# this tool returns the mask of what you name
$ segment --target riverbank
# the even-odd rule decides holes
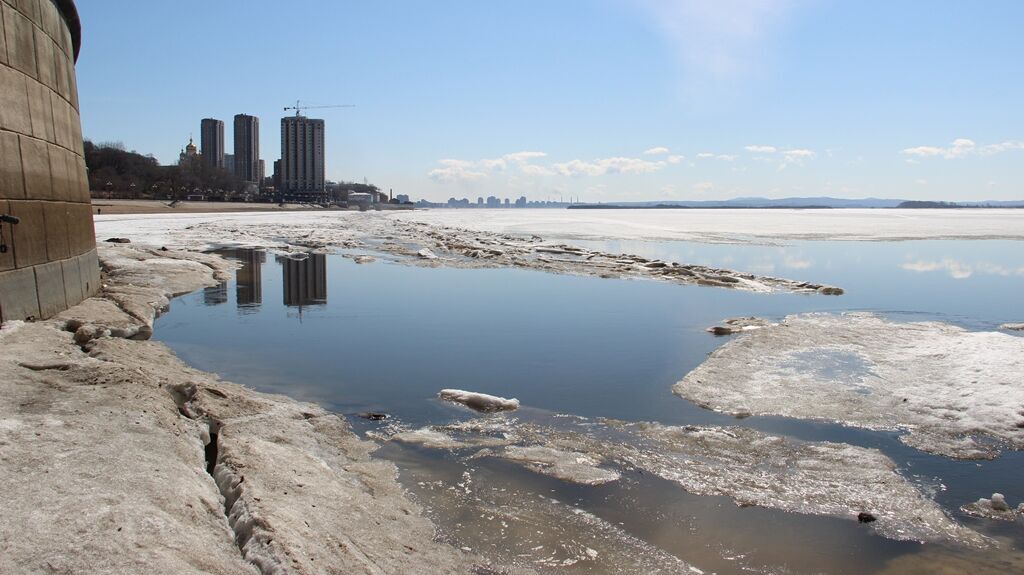
[[[93,199],[92,204],[93,213],[97,215],[150,214],[214,213],[296,212],[301,211],[323,211],[328,210],[341,211],[341,208],[323,208],[319,206],[310,204],[291,204],[236,202],[181,201],[172,206],[170,201],[160,200]]]
[[[167,306],[169,297],[220,282],[233,267],[217,256],[121,246],[100,246],[104,292],[50,320],[30,323],[8,322],[0,333],[0,480],[5,485],[0,520],[0,571],[14,573],[90,572],[205,573],[429,573],[488,572],[483,560],[471,553],[434,541],[434,527],[400,491],[393,464],[368,457],[373,444],[357,438],[342,418],[313,405],[255,391],[187,367],[162,344],[147,340],[155,315]]]

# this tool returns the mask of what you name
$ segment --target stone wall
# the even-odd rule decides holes
[[[72,0],[0,0],[0,205],[0,213],[20,217],[19,225],[0,224],[7,251],[0,254],[0,320],[46,318],[96,293],[100,283],[89,191],[84,159],[74,63],[80,46],[80,23]]]

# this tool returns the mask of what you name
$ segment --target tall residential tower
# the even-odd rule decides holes
[[[223,169],[225,166],[224,158],[225,154],[224,143],[224,121],[211,118],[206,118],[201,120],[201,156],[204,163],[209,166]]]
[[[247,182],[258,182],[259,143],[259,121],[257,117],[244,114],[239,114],[234,117],[234,173],[240,179]]]
[[[324,119],[312,119],[299,115],[281,118],[281,153],[279,183],[281,187],[279,191],[286,201],[323,201],[325,194],[324,130]]]

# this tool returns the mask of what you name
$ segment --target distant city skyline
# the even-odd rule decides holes
[[[170,5],[144,2],[129,12],[111,1],[79,6],[87,38],[77,68],[85,136],[96,141],[115,141],[171,164],[201,117],[229,119],[242,110],[275,125],[297,98],[305,104],[357,104],[355,108],[325,110],[327,180],[368,181],[415,198],[444,202],[450,197],[581,197],[584,201],[707,200],[749,196],[776,198],[797,196],[870,197],[974,201],[1024,199],[1024,79],[1017,73],[1024,45],[1016,25],[1024,19],[1024,4],[1005,0],[982,3],[939,2],[926,8],[914,3],[843,3],[770,0],[598,0],[586,3],[511,2],[498,5],[460,2],[359,4],[310,2],[297,9],[257,0],[240,12],[235,5],[186,0]],[[183,54],[213,37],[223,47],[246,45],[246,61],[228,66],[198,66]],[[266,162],[273,163],[280,142],[277,130],[263,131]],[[287,70],[288,82],[259,82],[271,70]],[[253,41],[261,32],[274,42]]]

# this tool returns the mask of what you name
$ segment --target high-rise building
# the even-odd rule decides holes
[[[257,163],[257,178],[256,182],[261,186],[263,186],[266,175],[265,174],[265,162],[263,159],[259,159]]]
[[[312,119],[299,115],[281,118],[281,154],[280,191],[285,201],[321,201],[325,198],[324,125],[323,119]]]
[[[234,173],[240,179],[246,182],[257,182],[258,175],[259,145],[259,121],[257,117],[244,114],[239,114],[234,117]]]
[[[201,122],[201,156],[204,163],[209,166],[223,169],[225,167],[224,162],[225,153],[224,144],[224,121],[211,118],[204,118]]]
[[[231,174],[235,174],[235,156],[232,154],[224,154],[224,167],[227,172]]]

